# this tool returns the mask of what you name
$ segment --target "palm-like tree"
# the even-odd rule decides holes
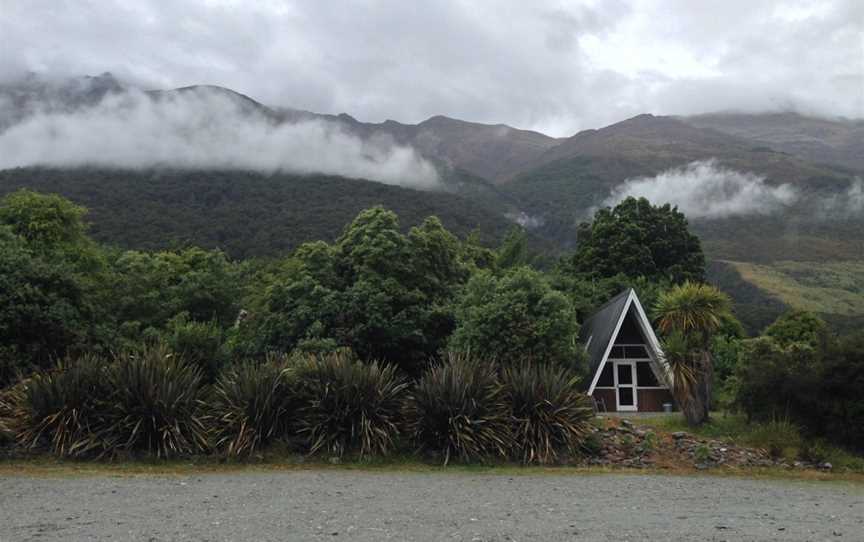
[[[713,376],[713,366],[710,348],[713,335],[721,326],[724,319],[728,318],[731,304],[729,298],[715,287],[704,284],[686,282],[668,290],[659,296],[654,308],[658,328],[664,336],[664,348],[670,371],[671,389],[690,425],[698,425],[708,420],[711,397],[711,383]]]

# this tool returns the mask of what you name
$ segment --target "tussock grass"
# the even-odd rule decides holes
[[[782,261],[769,264],[760,264],[729,261],[737,269],[743,279],[753,284],[792,307],[817,313],[851,316],[864,314],[864,261],[855,261],[833,262],[829,261],[811,262]]]

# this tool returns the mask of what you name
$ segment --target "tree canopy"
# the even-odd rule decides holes
[[[613,208],[603,208],[597,211],[592,221],[580,224],[578,228],[576,251],[571,260],[572,268],[577,272],[602,277],[611,277],[620,274],[633,278],[644,277],[650,280],[666,280],[676,283],[704,280],[705,260],[699,239],[689,231],[687,219],[677,208],[669,205],[654,206],[646,199],[629,197]]]
[[[528,360],[574,366],[580,358],[577,337],[579,328],[573,306],[565,295],[553,289],[546,278],[540,273],[525,267],[518,267],[498,276],[486,271],[475,274],[468,283],[455,311],[457,325],[449,344],[452,350],[476,353],[505,362]]]

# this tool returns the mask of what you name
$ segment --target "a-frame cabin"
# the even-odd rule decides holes
[[[619,294],[604,305],[582,325],[580,338],[587,351],[589,368],[588,395],[593,397],[598,406],[609,411],[640,412],[662,411],[664,404],[673,404],[672,396],[666,384],[668,371],[660,344],[635,291],[631,288]]]

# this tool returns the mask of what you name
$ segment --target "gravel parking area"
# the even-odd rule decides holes
[[[112,476],[54,477],[0,476],[0,542],[31,540],[260,541],[324,540],[401,541],[708,540],[712,541],[773,540],[819,540],[864,541],[864,486],[846,483],[750,480],[737,478],[619,474],[538,474],[524,475],[453,473],[370,472],[326,469],[290,471],[250,471],[182,476]]]

